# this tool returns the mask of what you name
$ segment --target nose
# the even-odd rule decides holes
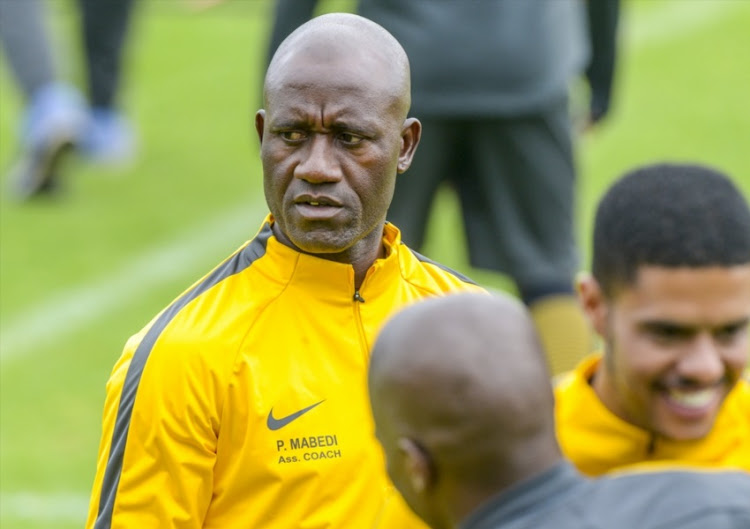
[[[691,381],[697,384],[706,385],[713,384],[719,381],[725,374],[725,368],[721,353],[721,347],[710,333],[704,332],[696,336],[683,355],[678,364],[678,373],[683,380]]]
[[[308,182],[318,184],[322,183],[339,182],[342,177],[341,168],[336,155],[332,140],[328,134],[313,134],[308,143],[308,147],[300,152],[301,159],[295,168],[294,176]]]

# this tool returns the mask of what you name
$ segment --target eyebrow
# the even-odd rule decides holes
[[[698,326],[689,324],[682,324],[667,320],[652,320],[642,322],[638,325],[642,328],[651,331],[666,331],[680,335],[688,335],[697,333],[702,326]],[[736,329],[738,330],[746,326],[750,323],[750,317],[745,317],[738,320],[732,321],[715,326],[710,327],[712,332],[719,330]]]
[[[375,126],[370,127],[366,122],[364,126],[360,125],[354,125],[350,122],[336,119],[327,128],[334,133],[338,133],[346,131],[360,136],[373,138],[378,134]],[[270,125],[271,130],[300,129],[311,129],[310,120],[305,117],[299,116],[284,116],[275,121],[272,121]]]
[[[342,120],[336,120],[331,124],[330,129],[336,132],[340,132],[345,131],[353,133],[361,136],[370,137],[374,136],[376,134],[375,127],[369,127],[367,123],[363,126],[352,125],[352,124]]]
[[[721,326],[722,329],[740,329],[749,325],[750,323],[750,317],[746,317],[739,320],[734,321]]]
[[[305,115],[301,113],[292,111],[289,111],[280,116],[275,116],[270,121],[270,125],[272,128],[295,127],[299,127],[300,125],[307,124],[309,121]]]
[[[694,334],[698,331],[698,327],[691,325],[681,324],[670,321],[662,320],[654,320],[642,322],[639,325],[642,329],[653,332],[668,332],[672,334],[685,336],[687,335]]]

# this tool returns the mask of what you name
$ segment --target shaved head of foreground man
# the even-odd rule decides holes
[[[545,529],[635,529],[745,529],[750,526],[750,475],[743,473],[700,473],[676,472],[633,474],[595,479],[583,477],[562,457],[555,438],[553,394],[541,347],[529,315],[519,303],[507,297],[459,294],[417,303],[396,314],[382,329],[373,349],[369,374],[369,389],[377,436],[385,451],[389,476],[415,513],[434,529]]]
[[[409,65],[402,47],[381,26],[355,15],[330,14],[306,22],[280,46],[268,69],[264,90],[265,107],[256,114],[266,199],[270,212],[254,238],[178,298],[129,341],[108,382],[102,438],[87,527],[99,529],[319,529],[396,527],[406,529],[423,526],[392,490],[373,431],[365,384],[370,347],[377,331],[392,312],[421,298],[481,288],[401,245],[399,229],[385,221],[397,176],[408,168],[420,137],[420,121],[407,116],[410,102]]]

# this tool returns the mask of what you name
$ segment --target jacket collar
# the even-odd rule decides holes
[[[580,488],[587,486],[589,480],[580,475],[569,463],[563,461],[538,475],[525,480],[500,493],[483,504],[460,525],[461,529],[492,529],[510,524],[515,520],[524,516],[541,512],[548,506],[559,504],[561,498],[568,495],[578,496],[584,492]]]
[[[709,435],[702,439],[691,441],[681,441],[659,437],[621,419],[610,411],[601,401],[590,384],[591,379],[599,367],[602,358],[599,354],[586,357],[571,375],[559,383],[557,393],[558,434],[563,451],[584,474],[597,475],[617,468],[639,464],[652,465],[656,462],[667,464],[685,464],[709,466],[740,466],[750,470],[750,385],[745,381],[740,381],[725,400]]]
[[[349,264],[336,262],[300,252],[279,242],[274,235],[267,240],[265,259],[259,262],[259,269],[267,275],[269,280],[281,283],[287,288],[303,288],[309,293],[311,288],[319,299],[333,301],[339,303],[352,301],[355,292],[354,285],[354,268]],[[376,260],[368,271],[360,290],[363,299],[373,298],[382,293],[387,285],[393,283],[393,274],[400,274],[399,251],[401,246],[399,230],[391,224],[386,223],[382,240],[386,250],[386,256]],[[270,228],[274,218],[268,214],[261,230]]]

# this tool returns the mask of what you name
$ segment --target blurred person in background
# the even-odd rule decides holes
[[[107,164],[127,163],[134,155],[135,141],[131,126],[118,110],[117,95],[121,81],[123,50],[134,0],[78,0],[87,78],[87,99],[70,83],[63,79],[57,53],[47,23],[47,7],[44,0],[4,1],[0,2],[0,40],[11,70],[24,97],[25,103],[19,137],[21,152],[8,177],[13,195],[22,200],[53,191],[57,188],[65,156],[75,148],[89,160]]]
[[[590,86],[590,106],[585,120],[588,127],[603,119],[609,108],[615,57],[615,40],[619,9],[619,0],[500,0],[467,2],[458,0],[358,0],[356,12],[384,26],[402,43],[412,64],[413,110],[423,123],[422,145],[408,176],[398,179],[388,218],[401,228],[405,242],[418,250],[422,247],[432,204],[441,185],[449,182],[459,195],[471,266],[506,274],[514,281],[521,298],[533,313],[554,373],[569,369],[593,347],[593,337],[574,295],[574,277],[580,263],[575,236],[575,168],[572,140],[573,131],[568,94],[570,86],[585,70]],[[317,0],[277,0],[270,42],[270,53],[295,26],[312,16]]]
[[[628,466],[683,463],[708,467],[735,467],[750,471],[750,382],[741,377],[750,357],[750,209],[744,197],[726,175],[714,169],[696,164],[652,164],[628,172],[612,185],[600,201],[595,218],[591,275],[580,278],[579,291],[582,305],[604,345],[603,353],[584,359],[574,371],[561,377],[556,388],[558,433],[563,451],[581,471],[591,476]]]
[[[87,82],[90,117],[87,129],[81,141],[81,147],[83,154],[94,161],[109,164],[118,164],[130,161],[135,154],[135,138],[131,125],[119,109],[118,95],[122,80],[124,52],[129,32],[135,0],[78,0],[82,19],[82,30],[87,69]]]
[[[414,303],[388,320],[375,341],[369,371],[369,393],[378,439],[384,448],[389,476],[415,513],[435,529],[744,529],[750,526],[750,475],[742,472],[703,473],[684,471],[633,473],[596,479],[584,478],[562,455],[555,436],[553,393],[543,351],[529,313],[521,303],[507,296],[459,294]]]
[[[297,529],[302,527],[413,528],[422,526],[391,489],[373,430],[365,385],[370,346],[382,322],[395,310],[419,299],[459,291],[484,291],[465,278],[419,255],[401,243],[398,228],[385,221],[397,174],[407,171],[419,142],[420,122],[408,114],[411,97],[408,59],[398,42],[375,22],[350,14],[321,16],[301,26],[280,45],[268,68],[264,84],[264,107],[254,116],[263,170],[265,196],[270,212],[254,238],[194,285],[129,340],[107,383],[103,430],[86,528],[232,528]]]

